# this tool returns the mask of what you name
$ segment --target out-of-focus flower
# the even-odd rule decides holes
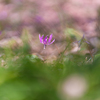
[[[42,17],[38,16],[35,17],[35,22],[40,23],[43,21]]]
[[[43,40],[44,35],[41,36],[39,33],[39,37],[40,43],[44,44],[44,50],[47,44],[48,45],[52,44],[55,40],[55,39],[51,42],[53,34],[52,36],[52,33],[49,37],[48,39],[48,34]]]
[[[77,42],[79,47],[81,46],[83,42],[87,42],[85,43],[90,44],[89,42],[85,40],[84,35],[83,36],[79,41],[75,41]]]

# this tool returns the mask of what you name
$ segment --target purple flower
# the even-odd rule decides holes
[[[91,44],[87,41],[85,39],[84,34],[83,36],[79,41],[75,41],[77,42],[79,47],[81,46],[83,42],[85,42],[90,45]]]
[[[42,17],[38,16],[35,17],[35,22],[39,24],[43,21]]]
[[[39,37],[40,43],[44,44],[44,50],[47,44],[48,45],[52,44],[55,40],[55,39],[51,42],[53,34],[52,36],[52,33],[49,37],[48,39],[48,34],[43,40],[44,35],[41,36],[39,33]]]

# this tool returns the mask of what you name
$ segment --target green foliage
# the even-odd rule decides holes
[[[86,63],[85,56],[86,55],[74,54],[70,54],[66,56],[64,56],[64,51],[57,60],[52,64],[45,63],[45,62],[35,55],[29,54],[30,48],[28,44],[24,44],[23,47],[20,48],[13,51],[12,50],[11,48],[6,48],[0,49],[3,51],[1,51],[3,55],[0,58],[1,62],[0,73],[0,100],[62,100],[62,97],[59,95],[61,95],[58,90],[59,83],[64,82],[62,81],[66,79],[70,76],[76,74],[80,76],[84,77],[87,82],[87,90],[83,96],[76,100],[95,100],[100,97],[100,56],[96,57],[97,58],[93,61],[95,62]],[[68,99],[66,98],[66,100],[70,100]],[[2,61],[3,59],[3,63]]]

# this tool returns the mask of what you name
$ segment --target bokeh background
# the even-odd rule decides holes
[[[100,53],[99,55],[100,47],[100,0],[0,0],[0,100],[100,100],[100,74],[99,69],[100,71]],[[47,35],[53,34],[53,39],[55,39],[54,43],[46,47],[46,49],[43,49],[43,44],[41,44],[39,38],[39,34],[46,36]]]
[[[41,55],[50,55],[51,53],[57,55],[58,55],[56,51],[57,51],[54,46],[54,45],[47,47],[47,51],[43,51],[42,46],[39,42],[38,39],[38,35],[41,34],[48,35],[53,34],[53,38],[55,38],[57,47],[59,47],[59,51],[63,51],[66,44],[66,38],[69,35],[79,39],[80,38],[82,37],[82,34],[85,34],[85,38],[87,38],[89,40],[94,47],[95,45],[94,41],[98,41],[97,36],[99,36],[99,8],[100,4],[99,0],[83,0],[85,1],[79,0],[54,0],[42,0],[44,1],[38,0],[0,0],[0,29],[2,32],[3,36],[1,36],[1,40],[2,39],[7,39],[3,41],[3,40],[0,41],[0,44],[5,45],[7,40],[14,38],[14,40],[21,44],[21,42],[20,38],[22,34],[23,29],[26,29],[31,36],[30,42],[32,53],[41,53]]]

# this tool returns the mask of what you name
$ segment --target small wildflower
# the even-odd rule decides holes
[[[47,44],[48,45],[52,44],[55,40],[55,39],[51,42],[53,34],[52,36],[52,33],[49,37],[48,39],[48,34],[43,40],[44,35],[41,36],[39,33],[39,37],[40,43],[44,44],[44,50]]]
[[[79,47],[82,45],[83,41],[87,43],[87,44],[91,44],[89,42],[85,40],[84,35],[83,36],[79,41],[75,41],[77,42]]]

